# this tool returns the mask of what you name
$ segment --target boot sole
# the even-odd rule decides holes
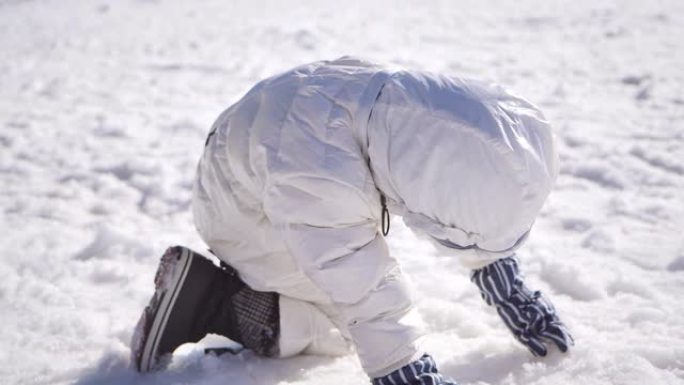
[[[173,274],[171,278],[167,283],[163,278],[166,272],[163,271],[164,266],[160,266],[157,276],[161,284],[167,286],[163,292],[159,306],[156,311],[150,328],[143,343],[142,349],[142,354],[137,365],[140,372],[148,372],[155,369],[159,360],[158,353],[158,348],[168,321],[169,317],[184,283],[193,260],[192,256],[192,252],[188,249],[181,247],[181,252],[177,261],[170,266],[165,267],[173,269]],[[143,314],[142,323],[148,324],[147,315]]]

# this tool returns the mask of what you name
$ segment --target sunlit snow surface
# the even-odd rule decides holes
[[[0,384],[361,384],[367,381],[354,356],[340,358],[300,357],[283,360],[262,359],[247,353],[217,357],[203,355],[200,346],[184,347],[167,371],[142,377],[128,369],[128,344],[135,322],[151,293],[153,272],[165,246],[178,243],[204,250],[193,228],[189,207],[194,169],[212,120],[259,79],[305,62],[351,54],[384,63],[498,81],[541,106],[556,128],[562,164],[558,183],[520,257],[530,285],[549,293],[578,341],[571,354],[535,359],[514,341],[491,308],[486,308],[457,262],[439,254],[394,219],[388,243],[416,285],[416,300],[429,332],[425,343],[445,374],[465,384],[684,384],[684,59],[684,3],[680,1],[442,1],[353,2],[72,0],[46,1],[1,0],[0,9]]]

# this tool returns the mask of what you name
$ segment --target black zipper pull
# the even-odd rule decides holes
[[[387,236],[389,232],[390,228],[390,216],[389,211],[387,207],[386,201],[386,197],[382,194],[381,195],[381,203],[382,207],[381,222],[381,229],[383,236]]]

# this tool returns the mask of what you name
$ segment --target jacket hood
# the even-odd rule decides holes
[[[392,75],[388,78],[373,107],[368,126],[369,155],[374,178],[378,186],[388,199],[391,211],[402,216],[407,225],[459,251],[469,250],[472,258],[464,260],[466,265],[479,266],[512,253],[524,240],[551,189],[557,174],[558,164],[550,128],[540,111],[533,105],[497,86],[475,81],[437,75],[402,71]]]

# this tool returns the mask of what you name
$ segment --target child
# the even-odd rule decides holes
[[[194,187],[193,210],[197,230],[222,263],[221,269],[200,255],[180,247],[170,248],[163,257],[156,277],[156,292],[138,324],[132,346],[134,363],[141,372],[163,366],[163,358],[182,343],[199,341],[208,332],[224,335],[265,356],[284,357],[302,353],[340,355],[354,347],[363,367],[374,384],[451,384],[440,375],[433,360],[418,344],[420,318],[412,304],[410,291],[398,262],[390,255],[383,235],[389,228],[389,212],[401,216],[410,228],[425,235],[472,270],[471,278],[487,303],[494,306],[513,335],[536,355],[545,356],[550,342],[565,352],[573,341],[548,300],[524,286],[514,253],[524,242],[557,174],[557,159],[549,126],[535,106],[493,85],[467,80],[411,71],[394,71],[349,57],[305,65],[262,81],[219,116],[207,139]]]

